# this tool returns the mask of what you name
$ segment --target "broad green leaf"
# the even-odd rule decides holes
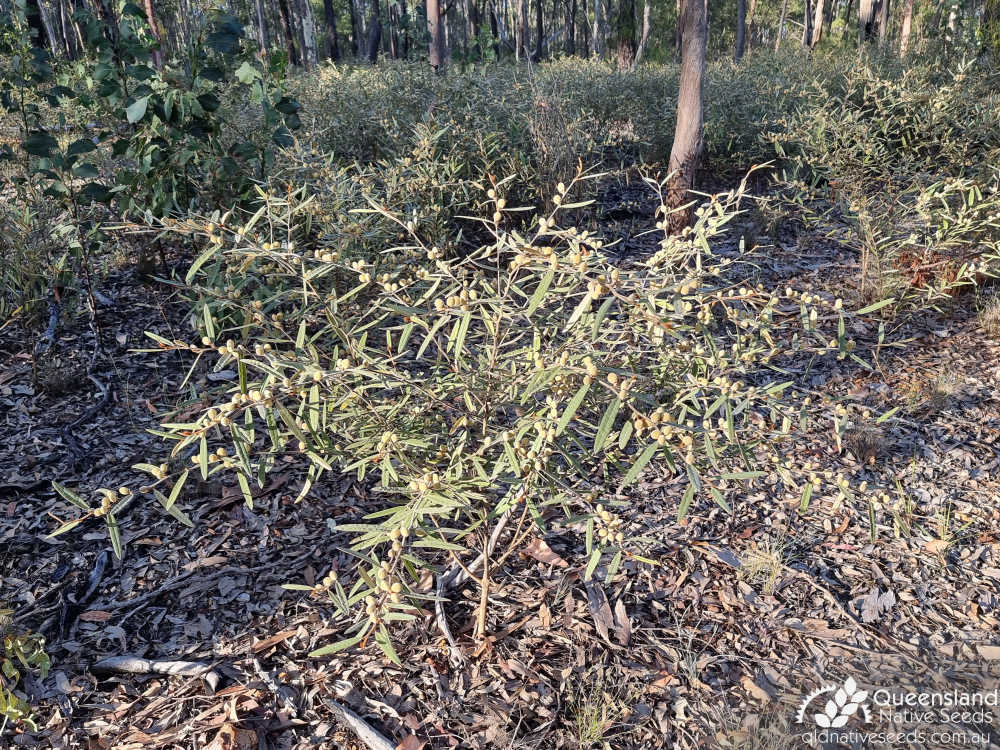
[[[169,495],[165,509],[169,511],[176,501],[185,482],[189,475],[189,471],[185,470],[178,479],[174,485]]]
[[[598,427],[598,431],[593,446],[595,451],[602,450],[605,443],[610,433],[616,418],[619,412],[621,403],[620,399],[616,396],[609,404],[604,413]]]
[[[554,270],[549,270],[536,288],[525,311],[525,315],[529,317],[532,315],[541,303],[551,284],[554,277]]]
[[[350,638],[346,638],[342,641],[338,641],[327,646],[323,646],[315,650],[309,652],[309,656],[313,658],[320,656],[328,656],[331,654],[335,654],[340,651],[343,651],[359,644],[364,635],[357,635]]]
[[[567,405],[560,418],[557,424],[556,431],[556,435],[561,435],[581,404],[590,388],[590,383],[585,382],[580,388]]]
[[[622,486],[627,486],[636,480],[641,472],[653,457],[659,447],[656,442],[650,442],[629,469],[622,481]]]
[[[75,506],[88,512],[90,509],[89,505],[76,493],[57,482],[53,481],[52,485],[59,495]]]
[[[128,122],[133,124],[139,122],[146,114],[148,104],[149,96],[145,96],[135,100],[133,103],[126,108],[126,114]]]

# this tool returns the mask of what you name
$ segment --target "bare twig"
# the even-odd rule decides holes
[[[438,576],[436,589],[435,610],[435,618],[437,626],[446,639],[456,660],[462,662],[464,658],[449,628],[443,606],[445,595],[449,589],[460,585],[471,578],[479,567],[483,565],[484,561],[492,552],[511,515],[511,510],[507,510],[499,519],[487,543],[486,550],[481,554],[468,566],[463,566],[459,563],[455,564],[445,572]]]
[[[371,750],[395,750],[396,745],[374,729],[360,717],[351,710],[337,702],[330,699],[324,699],[324,703],[335,715],[338,719],[349,727],[361,741]]]
[[[291,690],[283,686],[268,672],[265,670],[258,659],[252,658],[251,663],[257,675],[265,684],[274,696],[291,718],[296,718],[298,714],[298,708],[293,699],[289,694]]]
[[[106,674],[121,673],[144,674],[155,673],[160,674],[202,677],[214,693],[218,685],[220,677],[209,665],[199,662],[162,660],[151,660],[139,657],[125,655],[104,659],[92,665],[91,672],[95,674]]]

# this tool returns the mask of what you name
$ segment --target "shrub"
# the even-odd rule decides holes
[[[238,373],[238,387],[201,394],[196,418],[164,425],[163,435],[174,443],[170,463],[137,465],[152,476],[158,500],[172,510],[190,471],[234,476],[247,502],[272,468],[296,454],[308,473],[299,497],[304,499],[324,472],[344,470],[378,482],[381,508],[359,523],[337,525],[352,535],[358,570],[333,571],[312,591],[328,596],[353,623],[351,637],[331,648],[347,647],[374,637],[394,659],[386,624],[415,618],[420,570],[479,543],[505,518],[519,518],[515,546],[549,508],[561,508],[583,532],[589,578],[603,557],[612,574],[624,557],[644,561],[642,540],[629,540],[595,476],[601,465],[613,469],[629,485],[654,459],[687,480],[676,510],[683,517],[697,497],[728,509],[727,489],[773,471],[775,466],[753,466],[755,449],[781,443],[802,417],[785,396],[789,383],[777,382],[761,366],[801,352],[852,356],[839,301],[738,286],[740,258],[715,256],[709,245],[735,214],[741,193],[719,196],[697,211],[696,225],[681,237],[664,237],[656,254],[643,264],[613,266],[599,238],[559,221],[583,207],[570,196],[593,176],[581,175],[552,195],[553,208],[524,233],[513,226],[503,180],[482,184],[475,202],[485,243],[453,258],[425,239],[427,220],[402,207],[372,201],[353,210],[360,222],[330,222],[316,213],[314,197],[303,190],[280,196],[263,191],[256,212],[209,223],[190,221],[170,225],[170,231],[205,238],[209,244],[187,274],[200,341],[193,344],[154,337],[161,349],[188,351]],[[830,307],[840,319],[840,333],[831,338],[815,329],[818,307]],[[364,243],[393,232],[407,240],[372,251]],[[777,305],[792,298],[800,307],[800,316],[778,316]],[[341,175],[347,209],[356,176]],[[649,188],[662,195],[662,184],[649,180]],[[661,201],[659,231],[666,225]]]
[[[845,74],[843,81],[826,88],[800,109],[785,131],[770,135],[786,162],[785,182],[795,202],[818,211],[825,217],[845,220],[862,258],[861,298],[866,301],[891,296],[919,305],[929,304],[996,275],[1000,266],[1000,175],[994,166],[1000,153],[1000,105],[991,73],[965,63],[952,72],[917,66],[896,74],[868,63]]]
[[[42,679],[46,678],[50,665],[49,659],[44,650],[44,641],[39,635],[18,633],[8,630],[10,610],[0,610],[0,640],[2,644],[0,655],[0,723],[0,736],[2,736],[8,724],[23,725],[37,732],[37,727],[32,717],[31,710],[23,695],[17,689],[22,677],[22,670],[37,671]]]

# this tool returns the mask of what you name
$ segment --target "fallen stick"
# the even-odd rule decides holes
[[[258,659],[254,657],[251,661],[251,664],[258,676],[265,684],[271,692],[276,700],[289,715],[293,719],[298,717],[298,709],[293,698],[289,695],[290,691],[288,688],[284,688],[270,673],[265,670]]]
[[[340,721],[347,725],[364,744],[371,750],[396,750],[396,745],[374,729],[360,717],[351,710],[337,702],[330,699],[324,699],[324,703],[335,715]]]
[[[107,658],[92,665],[90,671],[95,674],[112,674],[116,673],[149,674],[153,673],[191,677],[202,677],[214,693],[220,680],[219,674],[206,664],[198,662],[163,660],[153,660],[132,656],[120,656]]]

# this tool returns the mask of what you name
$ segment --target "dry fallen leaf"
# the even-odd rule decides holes
[[[991,661],[996,661],[1000,660],[1000,645],[978,645],[977,650],[980,656],[985,659]]]
[[[605,593],[599,584],[592,580],[585,583],[589,609],[593,618],[598,633],[604,641],[609,642],[609,630],[615,627],[614,617]]]
[[[540,538],[536,538],[526,547],[524,551],[533,558],[543,563],[553,565],[560,567],[568,567],[568,562],[556,553]]]
[[[258,737],[254,731],[236,727],[232,724],[227,723],[222,725],[214,739],[209,745],[205,746],[205,750],[255,750],[258,746]]]
[[[104,622],[111,618],[114,615],[110,612],[99,610],[89,610],[80,614],[78,619],[85,622]]]
[[[746,691],[757,700],[763,703],[768,703],[776,697],[776,692],[772,686],[763,675],[758,676],[756,680],[749,675],[744,675],[741,679],[741,684]]]
[[[412,734],[407,736],[404,740],[397,745],[396,750],[422,750],[427,744]]]
[[[932,539],[925,543],[925,547],[930,553],[941,555],[947,550],[949,544],[945,540],[937,539]]]

